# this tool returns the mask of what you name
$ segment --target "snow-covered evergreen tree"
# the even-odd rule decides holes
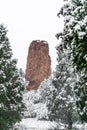
[[[49,118],[52,120],[61,121],[62,123],[66,123],[70,129],[72,128],[73,118],[75,110],[75,99],[74,95],[73,90],[75,84],[74,79],[75,81],[75,77],[73,69],[71,65],[73,63],[69,60],[69,56],[71,52],[69,51],[71,50],[67,50],[63,49],[62,45],[61,45],[57,47],[58,58],[57,61],[58,63],[56,67],[56,72],[55,70],[53,81],[52,81],[55,88],[53,92],[53,94],[49,100],[47,106],[48,106],[49,114]]]
[[[48,100],[52,95],[52,93],[55,88],[52,83],[52,77],[50,76],[49,78],[44,80],[39,87],[37,91],[35,90],[29,91],[26,93],[24,93],[24,100],[27,110],[26,108],[25,114],[24,112],[25,117],[34,117],[40,120],[44,120],[42,119],[47,120],[48,118],[48,111],[47,104]]]
[[[24,81],[22,75],[22,70],[18,70],[16,66],[17,62],[15,59],[12,59],[12,51],[11,49],[9,40],[7,36],[7,32],[6,28],[2,25],[0,25],[0,129],[3,130],[7,130],[15,123],[21,119],[23,112],[24,108],[24,104],[22,100],[22,96],[24,88]]]
[[[62,43],[66,48],[66,45],[71,48],[73,56],[73,61],[74,67],[78,76],[78,81],[76,86],[75,89],[76,94],[77,98],[76,104],[77,104],[78,111],[82,121],[87,121],[87,1],[85,0],[65,0],[65,2],[64,6],[63,6],[58,14],[58,16],[61,16],[61,14],[64,18],[64,28],[62,33],[58,34],[57,33],[57,38],[61,38],[62,39]]]
[[[37,92],[39,96],[39,102],[46,103],[47,103],[48,99],[51,95],[51,93],[54,89],[54,87],[52,83],[52,74],[49,78],[44,80],[39,87],[39,90],[38,88]]]

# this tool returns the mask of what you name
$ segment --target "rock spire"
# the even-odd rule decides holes
[[[28,82],[29,80],[29,83],[27,87],[27,90],[37,90],[39,86],[43,80],[48,78],[50,76],[51,72],[51,60],[49,54],[49,47],[47,42],[45,41],[33,40],[35,41],[32,41],[29,47],[27,59],[26,72],[25,77]]]

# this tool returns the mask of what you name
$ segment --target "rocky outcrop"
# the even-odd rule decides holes
[[[51,62],[49,54],[49,47],[47,42],[46,41],[42,41],[36,40],[34,41],[32,41],[32,43],[30,45],[28,53],[27,61],[26,72],[25,77],[28,82],[29,80],[29,83],[27,87],[27,90],[33,90],[31,89],[37,90],[39,86],[43,80],[48,78],[50,76],[51,72]]]

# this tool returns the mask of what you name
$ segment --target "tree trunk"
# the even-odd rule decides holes
[[[71,130],[72,130],[72,122],[68,124],[68,129]]]
[[[68,129],[71,130],[72,130],[72,123],[73,125],[72,118],[72,112],[70,110],[68,113]]]

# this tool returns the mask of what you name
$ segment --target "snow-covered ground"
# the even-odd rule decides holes
[[[57,123],[49,121],[39,120],[36,118],[27,118],[25,119],[21,119],[23,120],[19,123],[15,123],[17,124],[13,127],[15,128],[11,130],[16,130],[14,129],[19,130],[54,130],[54,128],[58,128],[58,130],[67,130],[67,128],[65,127],[66,126],[60,123],[57,124]],[[82,124],[84,125],[80,124],[74,124],[73,126],[73,130],[87,130],[87,124]]]
[[[46,130],[53,129],[56,125],[56,123],[54,122],[46,121],[42,121],[38,120],[35,118],[25,118],[27,119],[22,119],[22,121],[21,122],[16,124],[14,128],[14,129],[17,128],[17,130]]]

